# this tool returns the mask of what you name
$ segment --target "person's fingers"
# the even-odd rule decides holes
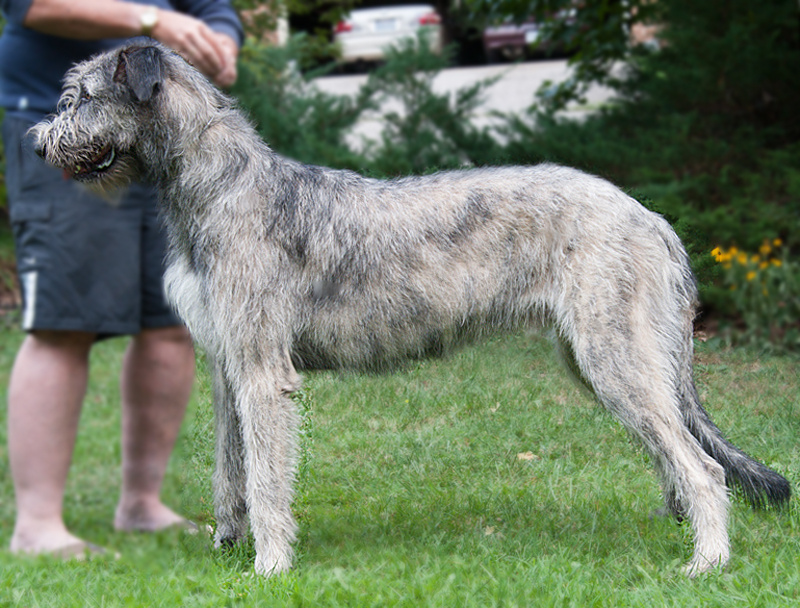
[[[190,36],[189,41],[191,56],[190,60],[208,77],[213,77],[224,69],[228,62],[227,53],[223,46],[218,41],[213,31],[204,26],[204,28]]]
[[[215,32],[215,36],[220,45],[224,48],[227,53],[235,60],[238,56],[239,50],[238,45],[234,39],[229,36],[225,34]]]
[[[226,67],[228,51],[217,35],[201,21],[190,16],[172,11],[160,11],[159,20],[152,33],[153,37],[176,51],[207,76],[213,78]]]
[[[228,65],[220,72],[215,76],[211,78],[215,85],[221,88],[226,88],[232,86],[236,81],[238,75],[235,62]]]
[[[218,86],[223,88],[232,86],[235,82],[237,78],[237,60],[239,49],[235,41],[226,34],[215,33],[216,39],[224,50],[225,60],[224,66],[220,72],[212,78],[213,82]]]

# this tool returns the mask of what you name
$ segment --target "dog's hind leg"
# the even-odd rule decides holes
[[[216,436],[216,467],[213,480],[216,522],[215,545],[218,548],[230,545],[242,539],[247,531],[246,480],[244,464],[244,451],[234,392],[225,375],[221,362],[211,360],[210,354],[213,381]]]
[[[287,350],[277,349],[261,349],[257,354],[244,351],[240,360],[226,366],[235,382],[236,398],[244,451],[244,467],[246,474],[246,499],[251,528],[255,539],[256,556],[255,569],[258,574],[269,575],[286,571],[292,567],[292,544],[295,540],[297,527],[291,509],[296,462],[299,417],[294,403],[287,395],[286,389],[297,385],[293,378],[287,378]]]
[[[559,333],[554,331],[551,337],[557,352],[568,373],[577,384],[588,391],[593,397],[598,398],[591,383],[584,375],[576,359],[571,343]],[[679,522],[686,518],[685,508],[681,505],[676,493],[677,489],[668,481],[672,478],[659,465],[659,461],[655,460],[655,464],[661,476],[664,499],[667,511],[663,514],[672,514]]]
[[[647,341],[640,334],[629,341],[615,340],[610,332],[584,332],[569,342],[580,379],[587,383],[603,405],[619,418],[628,431],[640,441],[650,455],[660,476],[665,499],[671,511],[684,516],[690,521],[694,535],[694,553],[685,570],[691,576],[724,565],[729,557],[729,543],[727,531],[727,516],[729,500],[722,466],[706,453],[684,423],[672,379],[661,359],[650,360],[644,353],[653,353],[650,349],[638,349],[633,343]]]
[[[679,519],[688,518],[694,534],[694,551],[691,559],[684,569],[687,574],[693,576],[726,565],[730,552],[727,525],[729,500],[723,467],[705,452],[697,441],[681,423],[676,422],[671,412],[668,417],[655,414],[638,417],[639,430],[628,422],[627,428],[642,441],[653,460],[660,477],[665,501],[668,510]]]

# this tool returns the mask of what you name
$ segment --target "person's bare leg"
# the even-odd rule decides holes
[[[28,334],[17,355],[10,379],[8,398],[8,449],[17,510],[16,522],[10,545],[11,552],[29,552],[78,553],[87,545],[67,530],[62,517],[62,506],[65,485],[71,461],[88,375],[88,355],[95,338],[91,333],[42,331]]]
[[[168,462],[181,426],[194,379],[194,351],[188,332],[182,327],[144,330],[132,339],[124,358],[121,382],[122,404],[122,489],[113,524],[118,531],[155,531],[174,525],[185,523],[184,519],[163,504],[160,498],[161,488]]]

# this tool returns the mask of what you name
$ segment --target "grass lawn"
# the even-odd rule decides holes
[[[396,374],[381,377],[333,373],[308,374],[298,405],[305,410],[304,447],[295,510],[301,526],[295,571],[272,580],[252,576],[252,544],[228,553],[214,552],[207,537],[168,532],[154,535],[114,533],[111,523],[119,486],[119,418],[117,378],[124,339],[99,343],[92,356],[92,379],[67,492],[64,514],[74,533],[120,552],[121,558],[66,563],[50,558],[16,558],[0,550],[0,607],[73,606],[348,606],[560,606],[679,606],[797,606],[800,601],[800,511],[795,498],[787,511],[754,512],[737,499],[733,501],[730,529],[733,555],[726,571],[689,582],[679,572],[691,549],[688,525],[650,515],[660,504],[659,489],[646,457],[615,421],[575,387],[560,368],[547,341],[537,335],[497,339],[440,360],[417,363]],[[733,442],[789,477],[796,489],[800,473],[800,399],[797,358],[765,358],[743,351],[716,352],[700,344],[696,370],[700,392],[714,419]],[[200,363],[199,381],[165,487],[165,500],[196,521],[213,523],[210,478],[214,462],[209,380]],[[0,429],[0,545],[7,547],[14,521],[13,490],[8,469],[3,406]],[[21,332],[11,327],[0,331],[0,382],[4,391]]]

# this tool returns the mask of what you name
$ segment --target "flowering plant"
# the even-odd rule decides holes
[[[790,259],[788,250],[780,239],[764,240],[757,253],[753,254],[739,250],[735,247],[725,250],[718,247],[711,251],[711,255],[722,267],[724,284],[730,290],[733,302],[744,323],[744,330],[736,337],[738,341],[772,349],[800,350],[800,264]]]

